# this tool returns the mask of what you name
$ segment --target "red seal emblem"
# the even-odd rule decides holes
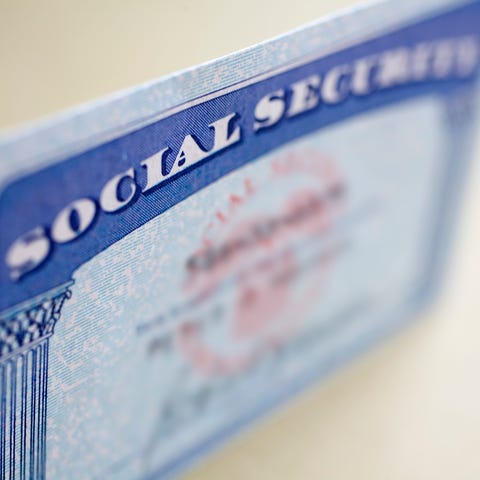
[[[314,305],[318,303],[327,278],[334,262],[334,256],[325,244],[333,224],[345,207],[345,185],[339,170],[330,159],[314,150],[301,150],[272,160],[268,176],[263,182],[245,178],[242,195],[230,195],[225,210],[214,212],[204,233],[202,247],[189,258],[187,265],[187,278],[183,287],[185,294],[194,299],[195,315],[185,320],[175,337],[178,347],[193,366],[204,375],[230,375],[250,367],[261,356],[287,342],[306,320]]]

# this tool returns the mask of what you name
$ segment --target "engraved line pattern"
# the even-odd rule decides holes
[[[55,325],[59,318],[65,300],[71,297],[70,282],[51,292],[46,296],[36,299],[11,313],[0,317],[0,480],[44,480],[46,476],[46,441],[48,362],[49,340],[54,331]]]

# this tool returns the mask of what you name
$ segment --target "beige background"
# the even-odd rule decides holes
[[[443,294],[435,306],[415,324],[363,356],[235,439],[185,475],[184,480],[290,479],[423,480],[480,480],[480,289],[480,142],[477,142],[477,159],[469,179]],[[239,49],[288,30],[349,4],[351,0],[321,1],[296,0],[292,2],[244,0],[240,2],[216,1],[49,1],[0,1],[0,128],[13,126],[79,103]]]

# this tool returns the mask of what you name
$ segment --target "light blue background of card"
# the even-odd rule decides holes
[[[277,151],[233,173],[151,221],[88,262],[76,272],[73,298],[68,303],[51,344],[48,439],[48,478],[138,478],[147,473],[144,459],[137,453],[145,448],[160,399],[170,395],[185,362],[181,355],[173,355],[153,364],[147,361],[145,351],[149,335],[137,335],[137,326],[181,300],[185,256],[197,248],[202,227],[209,219],[203,214],[221,207],[230,193],[239,190],[246,175],[267,176],[270,162],[282,152]],[[283,150],[312,147],[331,157],[346,176],[349,188],[348,209],[353,211],[373,200],[381,204],[379,212],[347,230],[354,243],[352,250],[340,260],[329,280],[327,289],[307,325],[324,320],[358,296],[372,299],[374,308],[346,328],[323,340],[316,352],[294,360],[294,372],[308,369],[385,323],[412,298],[424,279],[425,255],[430,247],[430,233],[438,204],[436,196],[446,163],[444,138],[437,133],[441,131],[442,104],[434,98],[425,98],[359,117],[288,145]],[[158,468],[195,443],[200,442],[247,410],[256,408],[244,390],[273,397],[277,388],[264,392],[265,376],[242,380],[234,401],[219,399],[223,405],[234,404],[233,410],[220,410],[193,420],[176,435],[169,435],[156,447],[148,468]],[[289,382],[289,361],[274,368],[279,390],[285,389]],[[116,279],[113,287],[104,283],[105,277]],[[290,181],[290,186],[303,182],[301,178]],[[118,461],[117,471],[107,473]],[[260,207],[268,210],[268,201]]]

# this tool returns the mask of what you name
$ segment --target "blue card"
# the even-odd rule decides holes
[[[480,3],[459,1],[383,2],[353,10],[235,54],[124,93],[8,135],[0,140],[0,479],[155,479],[171,476],[251,422],[360,351],[406,323],[431,297],[437,287],[468,159],[476,111],[480,57]]]

